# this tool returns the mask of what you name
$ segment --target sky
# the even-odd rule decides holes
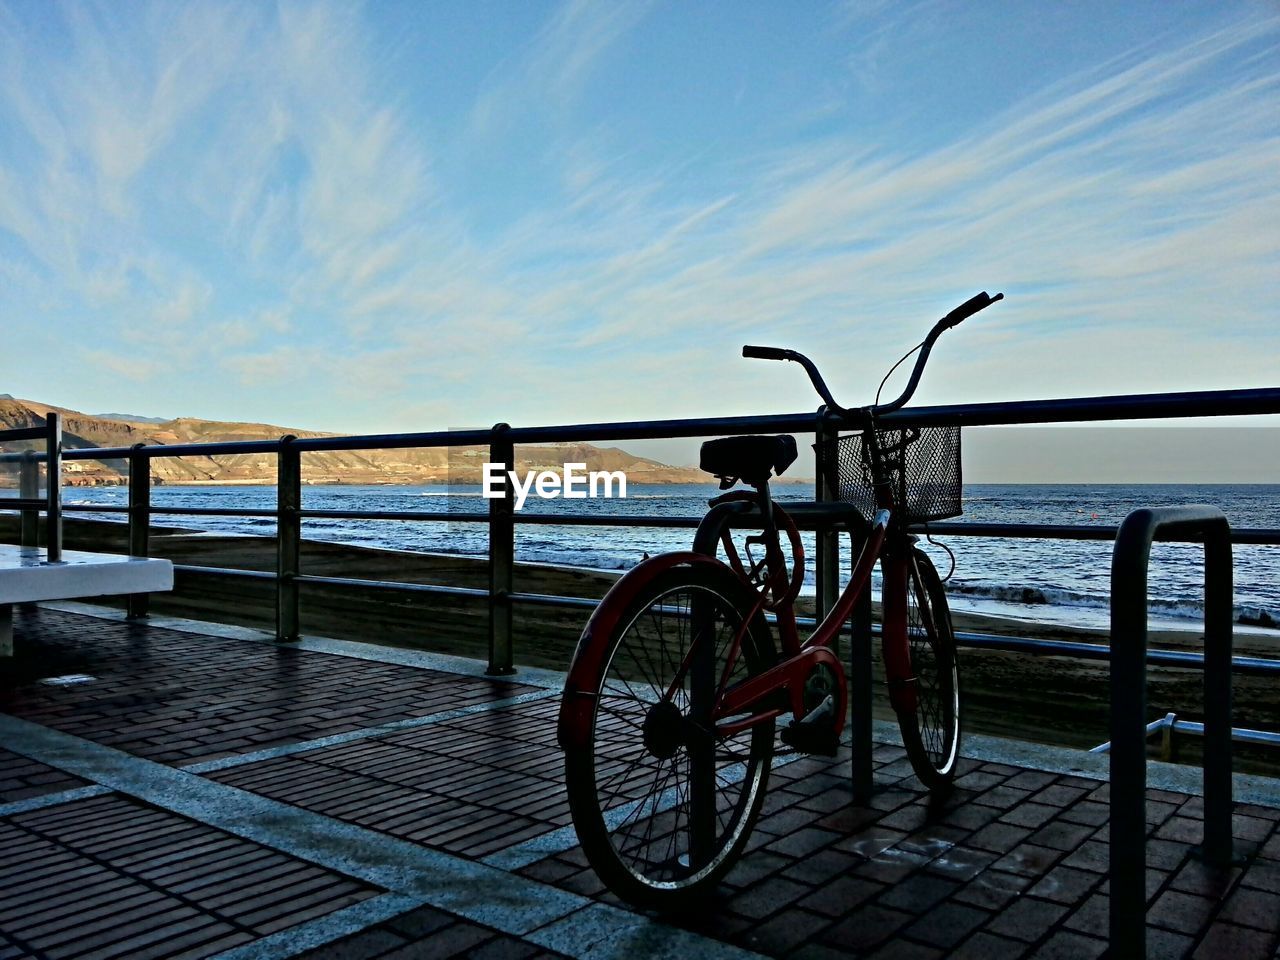
[[[796,366],[742,360],[743,342],[785,345],[814,355],[844,404],[870,403],[882,374],[943,312],[982,289],[1008,298],[944,336],[915,402],[942,403],[1274,386],[1280,346],[1280,7],[1270,2],[987,3],[939,2],[414,2],[76,3],[0,0],[0,391],[84,411],[248,421],[351,433],[804,411],[819,403]]]

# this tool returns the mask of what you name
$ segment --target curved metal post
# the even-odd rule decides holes
[[[1205,811],[1203,853],[1206,860],[1220,864],[1231,860],[1231,705],[1232,581],[1230,527],[1221,511],[1211,506],[1195,505],[1132,511],[1117,533],[1112,563],[1111,646],[1110,856],[1111,860],[1110,933],[1112,955],[1122,957],[1145,956],[1146,726],[1147,578],[1151,544],[1156,539],[1205,543],[1205,744],[1204,777]]]

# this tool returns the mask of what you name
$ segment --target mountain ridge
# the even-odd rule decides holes
[[[301,437],[336,437],[342,434],[290,429],[270,424],[215,421],[181,417],[154,423],[151,419],[119,419],[85,413],[41,402],[3,396],[0,400],[0,429],[41,426],[50,411],[62,415],[64,449],[119,448],[139,443],[154,446],[278,439],[286,434]],[[489,451],[485,445],[394,450],[360,450],[305,453],[302,458],[303,482],[317,484],[377,484],[480,483]],[[695,468],[669,465],[615,448],[583,443],[560,443],[517,447],[516,469],[522,473],[531,470],[562,470],[565,463],[584,463],[587,471],[623,471],[631,483],[670,483],[707,482],[708,476]],[[152,457],[151,478],[154,484],[185,485],[275,484],[276,456],[269,451],[209,456]],[[126,484],[127,464],[122,460],[64,462],[64,482],[70,486]]]

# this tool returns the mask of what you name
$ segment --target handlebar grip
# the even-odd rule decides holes
[[[953,310],[943,318],[941,325],[945,328],[953,327],[969,317],[1003,298],[1003,293],[999,293],[992,297],[983,291]]]
[[[781,348],[762,346],[744,345],[742,349],[742,357],[749,358],[776,360],[787,360],[791,351]]]

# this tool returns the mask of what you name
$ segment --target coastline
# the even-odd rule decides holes
[[[1108,740],[1109,676],[1107,663],[1060,656],[1040,656],[962,647],[961,667],[967,731],[1083,748]],[[483,599],[337,585],[302,584],[301,625],[305,634],[435,651],[485,660],[488,655],[488,613]],[[488,560],[305,540],[302,546],[302,571],[309,575],[484,589],[488,586]],[[173,594],[153,594],[150,607],[157,613],[273,630],[275,622],[275,585],[269,580],[235,577],[213,572],[178,571]],[[277,560],[274,537],[214,534],[180,527],[152,527],[151,555],[190,566],[274,572]],[[514,612],[515,664],[565,670],[590,609],[517,605]],[[518,562],[514,569],[516,591],[598,599],[619,576],[616,572]],[[962,632],[1107,644],[1107,631],[957,610],[952,614],[956,630]],[[1185,719],[1201,719],[1202,678],[1199,670],[1151,666],[1146,700],[1151,718],[1173,711]],[[1240,675],[1234,677],[1235,725],[1270,729],[1280,713],[1280,689],[1268,678]],[[123,523],[69,518],[63,542],[68,548],[127,553],[127,532]],[[1280,632],[1237,632],[1235,654],[1280,657]],[[1202,631],[1154,629],[1148,634],[1151,648],[1200,650]],[[1280,774],[1280,761],[1273,754],[1237,746],[1241,769]],[[0,521],[0,539],[16,540],[17,517]],[[877,683],[875,716],[893,718]],[[1185,737],[1184,757],[1195,757],[1199,744]],[[812,613],[812,598],[800,598],[803,612]],[[879,677],[879,644],[872,644]]]

